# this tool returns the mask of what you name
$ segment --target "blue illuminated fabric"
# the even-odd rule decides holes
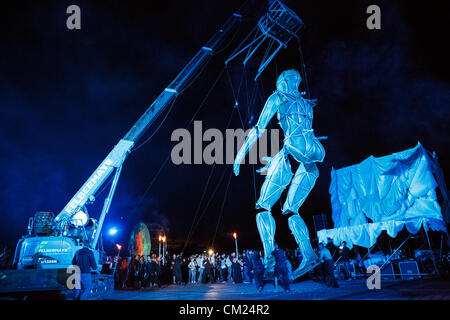
[[[335,229],[329,230],[322,230],[318,232],[319,240],[324,242],[328,236],[338,245],[344,238],[348,245],[355,244],[366,247],[373,245],[381,232],[385,229],[390,236],[395,236],[405,225],[410,233],[416,233],[425,221],[432,230],[441,230],[447,232],[436,196],[435,188],[437,184],[431,170],[431,161],[425,149],[419,143],[416,147],[401,152],[378,158],[371,156],[358,164],[336,170],[332,168],[329,192],[331,196],[332,214]]]
[[[425,230],[442,231],[447,233],[446,223],[441,219],[423,218],[414,218],[402,221],[393,220],[375,223],[368,223],[361,225],[344,227],[332,229],[325,229],[317,232],[319,242],[326,243],[328,238],[332,239],[335,246],[340,246],[344,240],[350,249],[355,245],[367,248],[372,247],[377,241],[377,239],[384,230],[391,238],[395,238],[400,231],[404,228],[411,234],[416,234],[420,229],[423,226]]]

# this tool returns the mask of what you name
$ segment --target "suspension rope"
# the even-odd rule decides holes
[[[255,169],[254,164],[252,164],[252,168],[253,186],[254,195],[255,203],[257,199],[256,188],[256,182]],[[237,109],[240,122],[242,127],[244,131],[246,130],[246,126],[243,119],[239,106],[238,102],[236,102],[235,108]],[[233,93],[235,92],[231,78],[229,74],[228,72],[229,77],[228,78],[231,88],[233,94],[235,97],[237,96]],[[241,76],[240,86],[238,90],[239,93],[242,85],[242,78]],[[245,73],[245,64],[243,68],[244,70],[242,74],[243,76]],[[247,76],[246,78],[246,84],[247,82]],[[247,91],[247,97],[248,95],[248,89]],[[236,101],[238,101],[237,98],[236,99]],[[246,116],[249,117],[249,115]]]
[[[201,205],[206,194],[207,189],[209,185],[209,182],[212,176],[217,163],[215,162],[212,167],[206,184],[203,190],[202,195],[202,196],[198,205],[190,228],[182,251],[184,251],[189,243],[192,237],[193,233],[199,224],[205,213],[208,206],[215,194],[215,192],[211,195],[210,199],[209,199],[205,208],[202,212],[203,213],[199,216],[200,211]],[[234,112],[234,108],[233,108],[229,117],[227,124],[226,129],[228,129],[231,123],[231,121],[233,117]],[[221,183],[221,182],[220,183],[216,186],[216,190]],[[222,177],[221,181],[224,179]],[[197,220],[198,215],[199,217]]]
[[[201,205],[206,194],[207,189],[208,187],[215,168],[216,164],[215,162],[211,169],[206,183],[203,189],[202,195],[199,202],[195,212],[194,217],[185,242],[182,252],[184,251],[188,244],[192,236],[193,231],[195,223],[200,212]]]
[[[158,170],[156,174],[146,188],[146,189],[141,197],[141,199],[137,206],[130,212],[133,213],[140,207],[154,183],[162,171],[169,161],[171,157],[171,151],[169,151],[169,153],[165,160],[162,164]],[[199,106],[195,111],[193,115],[185,127],[187,129],[192,123],[197,115],[203,107],[206,101],[219,80],[223,75],[225,68],[222,68],[221,72],[219,74],[216,79],[211,86],[209,90],[202,101]]]
[[[199,226],[200,222],[208,210],[209,205],[211,204],[212,200],[214,197],[223,181],[224,178],[227,171],[228,170],[224,170],[221,177],[219,182],[216,186],[208,201],[201,214],[197,221],[197,223],[193,226],[192,230],[192,234],[194,233],[198,226]],[[184,252],[184,250],[191,238],[187,239],[187,240],[183,249]]]
[[[224,196],[219,213],[219,215],[216,226],[215,230],[211,244],[210,248],[214,248],[214,244],[216,237],[219,225],[221,221],[222,215],[223,217],[224,207],[226,202],[229,189],[231,180],[233,174],[233,170],[231,170],[230,173],[227,184]]]
[[[205,207],[199,216],[201,205],[206,194],[210,179],[213,173],[216,166],[215,162],[212,168],[211,168],[207,183],[204,188],[200,202],[197,208],[190,228],[188,234],[185,244],[182,251],[184,251],[190,242],[192,238],[194,231],[196,230],[207,211],[208,207],[215,195],[225,176],[226,171],[225,169],[223,173],[219,183],[217,184],[215,189],[211,195]],[[225,66],[227,73],[227,77],[229,82],[231,91],[234,99],[235,104],[232,110],[227,124],[226,129],[228,129],[230,125],[234,114],[234,110],[236,109],[240,115],[239,98],[244,78],[244,73],[242,73],[239,82],[239,86],[236,91],[233,85],[230,73],[227,64]],[[217,221],[215,234],[216,234],[220,221],[220,220]],[[244,129],[245,127],[242,121],[242,117],[240,114],[241,124]],[[231,171],[229,179],[230,180],[233,172]]]
[[[309,99],[310,99],[310,92],[309,87],[306,70],[306,66],[304,61],[304,57],[302,52],[300,40],[297,37],[298,50],[300,58],[301,69],[304,85],[306,93],[306,98]]]
[[[203,72],[211,59],[211,56],[208,57],[208,58],[203,64],[199,72],[197,72],[193,78],[190,78],[189,83],[184,86],[178,94],[179,95],[183,93],[194,83]]]

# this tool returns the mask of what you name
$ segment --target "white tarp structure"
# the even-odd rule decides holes
[[[351,249],[355,245],[368,248],[374,245],[379,235],[385,230],[390,237],[395,237],[405,226],[409,232],[413,234],[417,233],[422,225],[427,230],[443,231],[447,233],[447,228],[441,213],[441,209],[437,201],[435,189],[437,184],[432,172],[431,161],[427,152],[419,142],[417,146],[411,149],[378,158],[371,156],[358,164],[336,170],[332,168],[329,192],[331,196],[332,214],[335,229],[318,231],[319,242],[326,242],[330,237],[335,245],[340,245],[344,240]]]

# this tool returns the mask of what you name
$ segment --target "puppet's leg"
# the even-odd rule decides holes
[[[283,214],[291,212],[295,214],[288,219],[288,223],[292,233],[293,234],[300,249],[303,257],[301,264],[294,272],[294,274],[300,275],[307,272],[317,264],[319,260],[311,246],[308,228],[298,213],[298,210],[312,189],[318,176],[318,169],[314,163],[305,164],[301,163],[295,174],[288,192],[287,198],[283,208]]]
[[[296,172],[289,189],[285,203],[284,202],[282,213],[286,214],[290,212],[294,213],[298,213],[299,208],[303,203],[314,186],[315,182],[318,177],[319,173],[316,165],[313,161],[312,163],[301,163]]]
[[[319,259],[315,253],[311,245],[310,241],[309,232],[307,227],[300,215],[296,214],[288,218],[288,224],[291,231],[294,236],[299,247],[302,255],[302,261],[300,266],[292,273],[298,277],[314,268],[319,262]]]
[[[280,197],[282,193],[290,181],[293,175],[290,166],[287,156],[282,149],[274,158],[270,159],[269,163],[259,172],[267,170],[267,175],[261,189],[260,197],[256,204],[257,209],[263,208],[269,211],[260,212],[256,217],[257,226],[263,244],[266,269],[271,270],[274,265],[274,261],[272,254],[274,244],[275,222],[270,212],[272,206]]]
[[[275,221],[269,211],[265,211],[257,214],[256,217],[256,221],[261,240],[263,244],[264,252],[264,262],[266,270],[272,270],[275,264],[272,254],[274,247],[274,237],[276,226]]]
[[[267,175],[261,189],[260,196],[256,204],[256,208],[260,209],[262,208],[270,211],[272,206],[278,201],[282,193],[291,180],[293,175],[291,169],[291,167],[287,155],[283,149],[275,156],[271,159],[264,168],[257,171],[260,172],[267,171]]]

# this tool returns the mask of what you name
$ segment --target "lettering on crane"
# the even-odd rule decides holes
[[[101,181],[106,172],[110,169],[113,164],[112,160],[108,158],[100,165],[81,189],[76,195],[69,203],[65,211],[70,214],[74,212],[80,205],[89,195],[98,182]]]

